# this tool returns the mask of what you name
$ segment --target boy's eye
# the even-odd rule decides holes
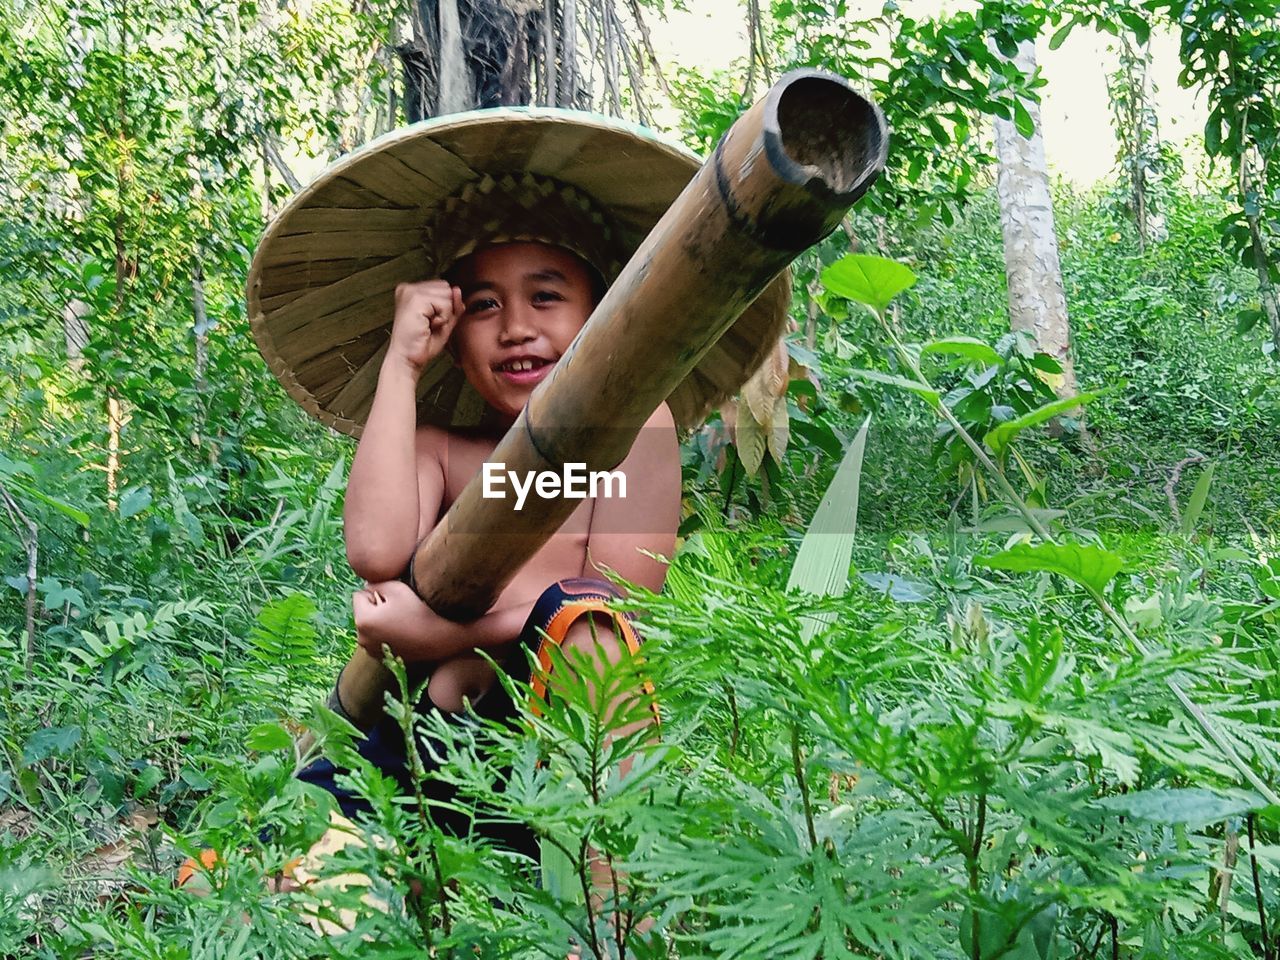
[[[546,290],[536,292],[533,298],[534,302],[550,302],[564,299],[560,294],[554,291]]]
[[[482,312],[493,309],[497,306],[497,302],[494,298],[488,297],[483,297],[473,300],[467,304],[465,310],[466,314],[472,314]]]

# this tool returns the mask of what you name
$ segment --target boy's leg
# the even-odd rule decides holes
[[[594,658],[601,652],[610,663],[618,661],[624,643],[633,654],[639,651],[639,642],[628,615],[609,610],[608,603],[622,596],[608,581],[574,577],[551,584],[534,605],[515,650],[504,666],[514,678],[531,680],[535,699],[530,707],[537,713],[539,700],[544,697],[551,668],[550,646],[562,646],[571,651],[581,651]],[[404,793],[412,792],[411,775],[402,732],[397,722],[386,716],[355,746],[360,754],[397,782]],[[370,810],[368,803],[338,784],[337,777],[341,770],[325,757],[318,758],[298,774],[298,778],[319,786],[334,795],[343,816],[353,820]],[[479,715],[491,718],[505,718],[518,712],[499,683],[473,706]],[[532,834],[517,825],[489,829],[494,839],[514,850],[537,856]],[[410,688],[420,684],[429,672],[430,664],[408,664]],[[536,648],[540,672],[530,678],[522,647]],[[449,820],[441,825],[448,830],[464,833],[468,825],[438,810],[435,815]],[[615,731],[614,735],[625,735],[649,724],[639,721]],[[443,800],[442,791],[452,789],[436,782],[427,794]],[[425,692],[416,709],[421,711],[435,708]],[[432,768],[427,750],[420,748],[428,771]],[[189,876],[195,863],[183,865]],[[631,764],[627,760],[623,765],[624,776]]]
[[[545,633],[538,646],[539,675],[532,677],[534,700],[530,707],[536,713],[549,685],[555,687],[555,676],[549,673],[551,663],[550,646],[559,646],[566,652],[569,663],[587,658],[584,680],[592,709],[602,709],[607,727],[625,705],[639,695],[640,690],[620,691],[610,704],[601,704],[596,680],[603,671],[603,662],[616,663],[621,659],[624,646],[633,656],[639,652],[639,641],[629,615],[610,610],[608,602],[622,597],[607,581],[579,578],[555,583],[541,597],[533,612],[541,618],[531,617],[525,633]],[[625,876],[613,868],[608,860],[592,849],[590,855],[591,897],[596,910],[603,909],[611,892],[628,888]],[[653,726],[656,734],[660,728],[660,718],[656,702],[651,701],[652,716],[613,726],[606,739],[628,736]],[[635,932],[644,935],[653,925],[653,917],[643,917],[636,923]],[[626,756],[618,765],[622,778],[630,773],[635,759]],[[651,697],[654,692],[652,684],[645,680],[642,691]]]
[[[534,698],[531,708],[538,712],[538,702],[545,697],[552,666],[550,650],[556,646],[570,654],[570,660],[579,659],[575,654],[584,654],[590,658],[593,668],[586,678],[593,704],[596,696],[594,677],[602,671],[601,655],[607,663],[616,663],[621,658],[624,645],[632,656],[639,654],[640,644],[630,615],[611,610],[610,601],[623,599],[620,593],[610,582],[589,578],[572,578],[559,581],[546,590],[535,605],[521,638],[523,642],[537,648],[538,673],[531,680]],[[624,735],[648,724],[636,723],[615,731],[614,735]],[[645,681],[643,688],[645,693],[653,695],[652,685]],[[659,719],[656,703],[653,710],[655,720]],[[608,714],[616,713],[616,705]]]

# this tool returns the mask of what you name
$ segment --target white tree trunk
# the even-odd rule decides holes
[[[997,184],[1003,232],[1011,329],[1031,333],[1039,350],[1055,358],[1063,368],[1062,382],[1054,385],[1058,395],[1067,396],[1078,393],[1070,349],[1070,332],[1038,104],[1025,103],[1036,129],[1029,139],[1020,134],[1012,121],[995,119],[995,132],[999,167]],[[1028,76],[1035,71],[1034,43],[1021,42],[1014,62]]]
[[[469,110],[474,104],[464,51],[461,24],[457,0],[439,0],[439,31],[440,43],[439,66],[439,92],[435,115],[441,115]]]
[[[208,318],[205,296],[203,268],[200,258],[200,252],[197,248],[195,268],[192,277],[193,333],[195,348],[195,379],[197,391],[203,393],[207,388],[208,348],[209,333],[215,325]]]
[[[83,352],[89,341],[89,331],[86,316],[91,310],[90,304],[73,297],[63,308],[62,318],[67,358],[72,369],[77,370],[81,369],[84,363]]]

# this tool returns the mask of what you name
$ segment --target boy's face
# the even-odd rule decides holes
[[[592,276],[585,264],[569,251],[539,243],[522,242],[488,246],[463,259],[450,272],[450,280],[461,288],[465,310],[450,338],[450,348],[468,380],[488,404],[503,415],[514,419],[525,405],[535,386],[546,378],[588,318],[594,306]]]

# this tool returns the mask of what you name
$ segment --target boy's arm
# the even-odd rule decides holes
[[[344,530],[348,559],[354,571],[371,582],[388,580],[400,576],[418,541],[420,523],[433,523],[443,495],[444,479],[436,432],[416,429],[416,386],[424,366],[440,353],[461,311],[460,291],[441,280],[397,286],[395,322],[377,384],[374,401],[362,433],[350,474],[344,504]]]
[[[464,623],[452,621],[437,614],[400,580],[382,583],[373,583],[352,596],[358,642],[376,656],[381,657],[382,645],[387,645],[406,661],[443,660],[472,652],[476,647],[485,648],[507,644],[520,634],[535,601],[491,610],[476,620]]]
[[[655,592],[661,591],[666,575],[666,565],[645,555],[643,551],[668,557],[673,553],[679,520],[681,491],[681,469],[679,449],[672,415],[664,402],[648,419],[627,456],[617,469],[626,476],[626,497],[597,497],[593,509],[582,576],[600,577],[602,568],[611,569],[623,578]]]

